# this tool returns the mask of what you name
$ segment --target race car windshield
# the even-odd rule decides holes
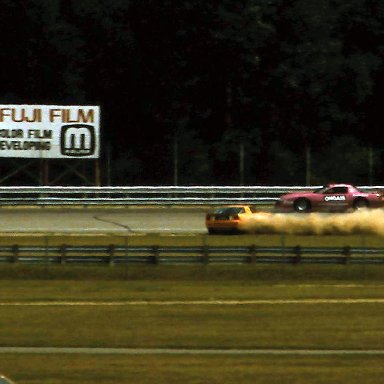
[[[224,215],[235,215],[240,213],[244,213],[244,209],[241,207],[231,207],[229,208],[220,208],[215,210],[214,212],[215,214]]]
[[[325,194],[344,194],[348,193],[348,187],[342,186],[339,186],[335,187],[324,187],[320,189],[314,191],[314,193]]]
[[[321,187],[323,188],[318,189],[313,191],[313,193],[317,193],[320,194],[324,192],[327,188]]]

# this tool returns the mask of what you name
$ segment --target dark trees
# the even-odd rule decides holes
[[[102,109],[102,157],[112,157],[111,181],[115,184],[235,184],[289,184],[322,183],[331,177],[361,183],[378,182],[382,175],[377,167],[381,156],[381,101],[383,97],[383,66],[384,6],[380,0],[352,0],[347,2],[335,0],[216,0],[207,2],[200,0],[77,0],[26,0],[18,2],[1,0],[1,67],[2,103],[100,104]],[[376,164],[364,166],[368,152]]]

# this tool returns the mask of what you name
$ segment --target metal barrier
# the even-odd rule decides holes
[[[193,205],[228,204],[238,203],[243,204],[266,204],[275,202],[284,193],[306,190],[310,191],[320,188],[320,186],[204,186],[131,186],[104,187],[44,186],[37,187],[15,186],[10,187],[0,186],[0,205],[102,205],[168,205],[172,204]],[[384,190],[384,186],[361,186],[360,189],[369,191],[379,189]]]
[[[173,247],[147,246],[139,247],[114,245],[102,246],[75,246],[63,244],[59,246],[33,246],[17,245],[0,247],[0,262],[21,263],[27,263],[31,264],[42,263],[77,264],[158,264],[239,264],[259,263],[264,264],[384,264],[384,248],[352,248],[348,247],[334,248],[303,247],[299,246],[291,247],[260,247],[256,246],[232,247],[221,246],[181,247]]]

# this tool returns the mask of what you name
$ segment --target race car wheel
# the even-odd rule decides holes
[[[364,208],[368,208],[369,207],[369,203],[366,199],[362,198],[359,198],[355,200],[353,204],[353,208],[357,210],[360,209]]]
[[[296,212],[301,212],[299,213],[305,212],[309,212],[311,209],[311,205],[309,200],[304,198],[298,198],[294,203],[294,208]]]

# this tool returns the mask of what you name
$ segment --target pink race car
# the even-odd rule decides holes
[[[362,192],[352,185],[346,184],[331,184],[318,190],[309,192],[299,192],[286,194],[280,197],[280,200],[275,203],[275,211],[290,211],[303,212],[320,211],[337,212],[346,211],[350,209],[371,208],[379,208],[384,206],[384,197],[381,193],[373,192]]]

